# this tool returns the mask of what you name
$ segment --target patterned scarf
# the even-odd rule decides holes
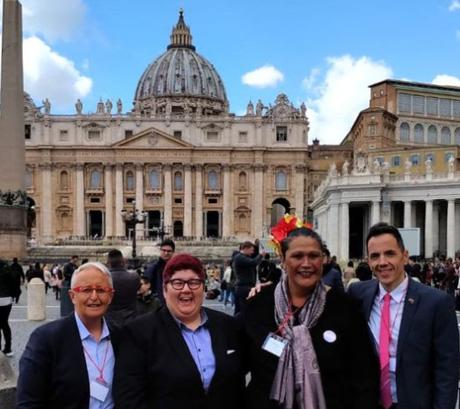
[[[319,368],[309,329],[315,325],[324,310],[326,298],[326,288],[320,280],[310,298],[298,313],[299,325],[294,326],[294,316],[292,315],[284,328],[283,336],[288,342],[279,359],[277,369],[270,393],[270,398],[276,400],[286,409],[292,409],[296,401],[298,409],[326,409],[326,405],[321,380]],[[287,276],[278,283],[275,292],[275,319],[279,326],[289,312],[290,304],[287,287]]]

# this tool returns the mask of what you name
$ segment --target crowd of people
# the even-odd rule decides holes
[[[369,229],[366,241],[368,258],[355,267],[352,261],[343,270],[318,234],[307,227],[293,228],[280,243],[278,264],[255,243],[243,242],[223,266],[205,265],[191,254],[176,254],[174,241],[167,239],[160,243],[160,258],[137,271],[130,271],[121,252],[114,249],[108,253],[105,265],[97,262],[79,263],[76,255],[65,266],[48,266],[52,279],[55,267],[61,272],[62,288],[67,288],[74,310],[67,316],[39,327],[32,334],[20,361],[17,394],[17,408],[153,408],[342,409],[408,409],[417,408],[455,409],[460,363],[459,340],[454,300],[458,284],[458,261],[434,262],[424,275],[416,260],[410,260],[399,231],[391,225],[380,223]],[[207,308],[203,304],[206,298],[235,306],[234,315]],[[2,307],[2,269],[0,265],[0,314]]]

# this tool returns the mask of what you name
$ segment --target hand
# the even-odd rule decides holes
[[[261,291],[262,285],[263,284],[259,283],[254,287],[252,287],[248,295],[247,300],[251,299],[252,298],[258,294]]]

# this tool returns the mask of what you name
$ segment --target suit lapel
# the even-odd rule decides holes
[[[215,372],[212,380],[210,385],[210,389],[213,387],[220,377],[220,372],[222,369],[223,364],[222,360],[226,354],[226,345],[223,332],[218,326],[217,320],[213,319],[212,312],[206,309],[208,317],[208,328],[210,333],[212,345],[212,349],[214,354],[215,360]]]
[[[362,304],[363,312],[365,313],[366,319],[368,322],[369,320],[372,309],[373,304],[378,292],[378,280],[372,279],[374,280],[371,280],[369,285],[363,298]]]
[[[399,332],[398,338],[397,351],[397,364],[399,363],[402,353],[405,339],[411,327],[413,320],[414,314],[416,313],[418,306],[420,297],[417,288],[417,283],[415,282],[409,277],[406,297],[405,298],[403,310]]]
[[[73,314],[64,319],[67,319],[66,325],[67,329],[65,332],[69,335],[68,344],[66,344],[66,350],[70,351],[74,354],[72,358],[72,365],[73,369],[70,373],[75,373],[75,384],[78,385],[84,382],[84,387],[87,393],[83,396],[89,396],[89,385],[88,372],[81,339],[76,320]]]

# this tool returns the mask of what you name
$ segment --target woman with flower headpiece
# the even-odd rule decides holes
[[[365,320],[354,301],[345,294],[330,290],[321,282],[324,246],[320,235],[306,227],[295,228],[286,232],[286,237],[280,241],[280,252],[284,272],[281,280],[276,286],[266,286],[250,300],[247,309],[240,316],[245,339],[247,368],[251,375],[251,380],[247,388],[248,409],[371,409],[378,408],[379,386],[378,362],[374,351]]]

